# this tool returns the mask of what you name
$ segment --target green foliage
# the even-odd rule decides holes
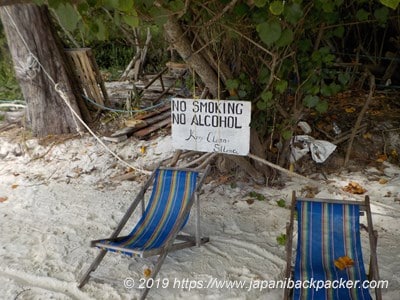
[[[59,4],[55,9],[56,14],[63,17],[60,20],[61,24],[66,30],[70,31],[74,31],[77,27],[78,24],[81,19],[81,16],[75,7],[73,6],[69,3],[64,3],[66,4]]]
[[[249,197],[254,198],[260,201],[264,201],[265,200],[265,196],[257,192],[253,191],[251,191],[248,195]]]
[[[381,3],[386,6],[390,8],[395,9],[397,8],[400,2],[400,0],[380,0]]]
[[[23,99],[23,97],[17,81],[15,75],[11,61],[11,56],[8,50],[6,43],[6,39],[3,33],[3,29],[0,22],[0,100],[15,100],[15,99],[19,100]]]
[[[276,201],[278,206],[283,208],[286,207],[286,203],[284,199],[280,199]]]
[[[35,0],[40,4],[47,4],[57,16],[61,26],[73,36],[80,37],[82,46],[93,41],[104,41],[111,37],[117,36],[117,31],[121,35],[121,28],[134,28],[139,26],[139,18],[135,6],[135,0],[88,0],[90,1],[76,0],[65,1],[59,0]]]
[[[286,244],[286,238],[287,240],[286,234],[283,234],[279,235],[276,239],[279,245],[281,246],[285,246]]]
[[[125,68],[132,58],[134,54],[135,50],[128,45],[126,45],[117,40],[107,41],[109,42],[96,43],[92,43],[92,47],[97,63],[101,69],[108,69],[115,68],[121,70]]]
[[[121,30],[131,33],[132,29],[146,23],[156,24],[160,31],[170,15],[178,19],[193,48],[209,58],[210,65],[217,71],[216,61],[221,60],[224,81],[226,97],[233,99],[244,99],[253,101],[253,123],[262,137],[278,135],[281,142],[290,139],[293,134],[296,121],[293,112],[324,114],[328,111],[331,98],[348,87],[351,82],[349,73],[343,68],[338,67],[338,62],[353,62],[354,51],[364,51],[370,56],[379,56],[379,46],[384,44],[382,29],[395,14],[400,0],[359,1],[341,0],[289,1],[267,0],[237,1],[233,7],[228,7],[233,2],[228,0],[210,1],[193,0],[186,6],[187,1],[181,0],[156,1],[152,0],[68,0],[47,0],[48,5],[56,11],[63,27],[81,39],[83,44],[95,41],[115,40]],[[100,64],[107,63],[105,57],[100,59]],[[343,53],[350,53],[346,57]],[[119,65],[119,61],[112,64]]]
[[[282,14],[284,10],[284,5],[283,1],[274,1],[270,4],[269,8],[270,12],[274,15],[278,16]]]
[[[266,22],[257,25],[257,30],[259,34],[260,38],[267,46],[271,46],[274,42],[278,41],[281,36],[282,32],[282,30],[281,26],[278,21],[274,20]]]

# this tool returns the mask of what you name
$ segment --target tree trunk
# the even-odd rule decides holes
[[[201,53],[192,50],[191,43],[185,35],[176,17],[177,16],[170,16],[168,20],[164,26],[165,31],[171,43],[182,58],[200,77],[203,82],[209,90],[212,95],[216,98],[218,98],[218,76],[210,65]]]
[[[26,123],[31,129],[34,136],[45,136],[51,134],[73,133],[82,130],[82,125],[75,118],[66,104],[55,89],[55,83],[59,85],[65,93],[67,100],[76,113],[86,121],[90,121],[90,115],[85,104],[80,97],[81,92],[76,83],[75,76],[66,59],[63,47],[55,30],[47,7],[30,4],[21,4],[17,5],[0,7],[0,18],[1,18],[16,72],[16,76],[27,104]]]

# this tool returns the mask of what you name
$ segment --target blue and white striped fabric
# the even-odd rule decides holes
[[[183,216],[184,211],[191,199],[196,186],[196,181],[198,176],[198,172],[177,170],[169,170],[159,169],[156,172],[153,188],[147,207],[142,217],[129,235],[125,238],[116,242],[104,241],[105,244],[141,251],[154,249],[162,247],[171,236],[172,230],[177,222],[183,218],[185,219],[182,228],[186,223],[190,214]],[[129,256],[136,255],[129,252],[119,251]]]
[[[363,261],[360,234],[359,213],[359,205],[319,202],[302,200],[297,202],[298,218],[298,239],[297,252],[294,275],[294,283],[314,283],[314,287],[304,288],[298,286],[294,288],[293,299],[312,299],[316,300],[323,299],[335,299],[339,300],[358,299],[372,299],[368,290],[360,285],[367,280]],[[349,258],[355,263],[342,269],[334,265],[341,256]],[[357,287],[349,288],[347,284],[354,285],[358,279]],[[316,288],[316,284],[322,285],[323,282],[324,287]]]

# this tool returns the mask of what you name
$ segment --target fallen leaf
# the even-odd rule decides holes
[[[0,197],[0,203],[7,201],[8,197]]]
[[[254,199],[247,199],[246,202],[250,205],[254,203]]]
[[[355,112],[356,109],[353,107],[349,107],[345,108],[345,110],[347,113],[351,113]]]
[[[386,154],[383,154],[379,155],[376,161],[382,163],[386,161],[387,160],[387,156]]]
[[[12,189],[16,189],[19,185],[18,184],[14,184],[11,186]]]
[[[142,126],[142,125],[146,124],[146,122],[142,120],[126,120],[125,122],[125,126],[130,127]]]
[[[372,139],[372,134],[368,132],[366,133],[364,133],[363,136],[364,139]]]
[[[141,146],[140,150],[141,154],[145,154],[146,152],[146,148],[148,147],[144,146]]]
[[[384,178],[380,178],[382,179],[379,179],[379,183],[381,184],[385,184],[389,181],[388,180]]]
[[[361,185],[355,182],[350,182],[350,183],[342,189],[345,191],[354,194],[363,194],[367,191]]]
[[[348,256],[344,256],[342,257],[337,258],[339,259],[334,260],[334,264],[338,269],[343,270],[346,268],[348,268],[354,265],[354,261],[349,257]]]
[[[149,278],[150,277],[152,272],[151,269],[147,268],[145,268],[143,272],[145,278]]]

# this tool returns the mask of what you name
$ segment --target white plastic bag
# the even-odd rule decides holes
[[[309,152],[311,152],[312,159],[318,163],[323,163],[333,152],[337,146],[327,141],[321,140],[317,140],[309,136],[305,135],[299,135],[293,137],[291,143],[291,155],[290,159],[291,163],[292,163],[298,160],[302,157]]]

